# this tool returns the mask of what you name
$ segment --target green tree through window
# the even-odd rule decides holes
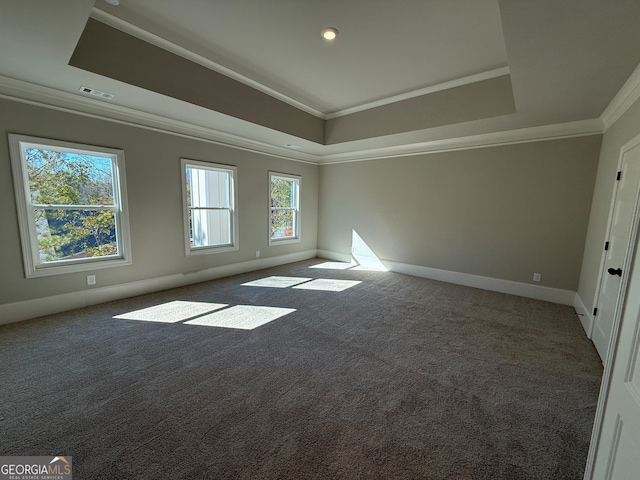
[[[118,254],[114,211],[113,173],[111,159],[35,148],[26,148],[25,155],[31,201],[33,206],[41,262],[47,262],[72,258],[100,257]]]
[[[26,277],[39,276],[131,264],[124,183],[124,157],[122,151],[105,148],[10,134],[11,155]]]
[[[118,254],[113,197],[113,173],[110,159],[34,148],[27,148],[25,153],[31,200],[33,206],[41,261],[46,262],[74,258],[99,257]]]

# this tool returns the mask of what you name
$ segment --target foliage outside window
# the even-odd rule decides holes
[[[201,253],[216,253],[237,250],[237,225],[235,185],[236,169],[235,167],[183,159],[182,165],[185,214],[186,254]]]
[[[300,177],[289,175],[269,172],[270,196],[270,220],[269,243],[270,245],[300,241],[300,212],[299,208],[300,182]]]
[[[17,135],[10,135],[12,162],[26,276],[35,277],[130,264],[128,229],[126,214],[124,190],[124,156],[123,151]]]

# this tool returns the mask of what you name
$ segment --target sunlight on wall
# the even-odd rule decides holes
[[[363,269],[367,269],[384,271],[388,270],[381,261],[359,235],[355,230],[352,230],[352,257]]]

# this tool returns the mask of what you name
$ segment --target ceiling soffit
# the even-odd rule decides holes
[[[332,144],[411,131],[511,114],[515,112],[515,104],[509,75],[503,75],[393,102],[388,104],[325,120],[245,84],[90,17],[71,57],[69,65],[265,127],[320,144]]]
[[[253,88],[161,48],[93,19],[90,17],[70,60],[69,65],[209,109],[314,142],[324,143],[324,129],[323,120],[300,110]]]

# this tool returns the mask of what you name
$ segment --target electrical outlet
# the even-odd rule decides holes
[[[259,250],[257,251],[256,252],[256,257],[260,257],[261,253]]]
[[[94,275],[88,275],[87,278],[87,285],[95,285],[96,283],[96,276]]]
[[[534,273],[533,277],[533,281],[536,282],[540,282],[541,280],[541,274],[539,273]]]

